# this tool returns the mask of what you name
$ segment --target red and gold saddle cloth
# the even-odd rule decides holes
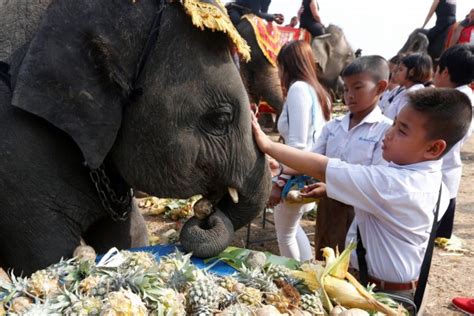
[[[282,46],[286,43],[290,41],[299,40],[303,40],[309,43],[311,43],[311,34],[307,31],[304,29],[290,27],[278,26],[278,30],[280,31],[280,45]]]
[[[247,14],[242,17],[249,21],[253,28],[256,36],[257,42],[262,52],[271,64],[276,67],[277,56],[281,47],[280,40],[280,33],[278,29],[272,22],[268,22],[260,18],[253,14]]]

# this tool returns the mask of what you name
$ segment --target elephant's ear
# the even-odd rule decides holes
[[[332,54],[332,47],[328,37],[321,38],[317,37],[315,37],[312,43],[313,49],[312,49],[315,54],[315,61],[323,74],[326,70],[326,67]]]
[[[108,32],[96,33],[97,28],[80,19],[70,19],[68,23],[58,18],[61,14],[48,12],[42,23],[36,36],[32,41],[19,69],[13,96],[12,105],[43,118],[71,136],[80,148],[88,165],[94,169],[101,164],[114,142],[121,123],[122,113],[121,107],[125,95],[128,95],[130,88],[128,77],[118,63],[118,57],[107,37]]]

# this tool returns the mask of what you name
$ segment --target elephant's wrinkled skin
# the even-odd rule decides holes
[[[31,40],[36,32],[42,16],[44,13],[51,0],[0,0],[0,60],[8,60],[9,56],[17,49]]]
[[[227,246],[234,230],[244,226],[263,209],[270,186],[269,170],[265,165],[265,157],[257,148],[252,138],[247,96],[229,52],[225,34],[195,29],[179,4],[171,4],[164,10],[158,39],[148,59],[138,85],[142,90],[132,98],[132,81],[156,11],[156,0],[141,0],[134,4],[128,0],[63,0],[52,3],[24,57],[17,55],[12,64],[13,93],[0,83],[0,266],[28,274],[70,255],[83,235],[86,242],[102,252],[113,246],[130,247],[129,220],[115,223],[103,209],[84,162],[94,168],[102,164],[111,169],[130,186],[157,196],[184,198],[200,193],[213,202],[218,210],[205,221],[185,225],[181,240],[188,250],[203,256],[214,255]],[[239,203],[233,203],[227,193],[228,186],[237,189],[240,196]],[[186,240],[191,230],[192,241]]]

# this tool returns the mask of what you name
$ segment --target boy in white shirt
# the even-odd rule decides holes
[[[381,96],[378,104],[382,112],[383,113],[387,107],[388,108],[395,98],[404,88],[399,85],[397,76],[396,76],[401,58],[401,55],[396,55],[389,60],[389,70],[390,68],[389,83],[387,88]]]
[[[436,87],[456,89],[466,94],[471,99],[471,105],[473,105],[474,99],[472,90],[469,85],[474,79],[474,45],[470,44],[460,44],[451,47],[444,52],[441,56],[434,77],[434,83]],[[437,237],[451,238],[453,229],[456,200],[462,173],[462,163],[460,154],[462,146],[473,131],[469,131],[443,158],[443,164],[442,168],[443,176],[443,181],[446,185],[450,194],[450,203],[439,225],[437,232]]]
[[[360,230],[361,240],[366,250],[366,258],[370,283],[377,278],[379,290],[404,289],[412,295],[418,278],[425,253],[434,217],[433,211],[437,203],[442,181],[442,156],[454,146],[466,133],[470,125],[472,114],[471,102],[466,95],[455,89],[422,89],[408,95],[408,105],[404,107],[396,118],[393,125],[387,132],[383,141],[383,158],[391,163],[387,166],[381,165],[364,166],[351,164],[311,152],[305,152],[271,141],[261,130],[255,118],[252,122],[255,139],[260,149],[289,167],[326,182],[327,196],[353,206],[355,210],[355,222]],[[324,188],[317,186],[308,186],[303,191],[303,197],[319,197]],[[441,191],[441,201],[439,210],[444,210],[448,203],[449,195],[445,186]],[[353,267],[358,268],[357,262],[351,261]]]
[[[382,140],[386,131],[390,128],[392,121],[383,115],[377,104],[380,96],[386,88],[388,83],[389,71],[388,63],[382,56],[363,56],[355,60],[344,69],[342,76],[344,83],[344,99],[349,111],[345,116],[332,120],[323,127],[321,134],[311,151],[354,164],[368,165],[375,164],[388,164],[382,157]],[[353,207],[332,199],[325,197],[319,201],[316,222],[315,239],[316,259],[323,260],[322,253],[318,250],[326,247],[344,249],[346,236],[354,216]]]

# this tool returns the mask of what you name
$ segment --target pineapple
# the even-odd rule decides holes
[[[59,292],[59,281],[58,283],[59,278],[49,271],[47,270],[39,270],[31,275],[30,279],[28,280],[27,291],[32,295],[36,297],[42,298],[46,298],[51,296]]]
[[[261,306],[262,297],[262,293],[260,290],[250,287],[245,287],[241,293],[239,293],[238,300],[241,303],[252,306]]]
[[[238,282],[234,277],[230,276],[226,276],[218,279],[217,282],[219,286],[225,289],[229,292],[232,292],[234,288],[234,287]]]
[[[124,256],[125,260],[120,266],[120,270],[124,271],[137,270],[146,270],[158,264],[153,254],[146,252],[139,252],[121,251],[121,254]]]
[[[61,316],[62,314],[61,312],[57,310],[54,306],[52,306],[48,300],[41,302],[39,300],[34,304],[30,305],[26,311],[26,312],[21,313],[22,316],[36,316],[40,315],[57,316]]]
[[[106,316],[144,316],[148,314],[145,304],[141,301],[140,297],[133,293],[127,290],[123,290],[118,291],[110,292],[107,296],[105,303],[101,312],[101,315]]]
[[[260,290],[263,292],[270,293],[277,292],[278,289],[273,282],[272,278],[268,276],[259,269],[248,269],[244,266],[240,271],[238,278],[241,283],[248,287],[252,287]]]
[[[84,316],[88,316],[99,315],[102,308],[102,302],[99,298],[87,296],[85,296],[74,302],[66,312],[66,314],[72,315]]]
[[[100,281],[100,277],[96,275],[91,275],[93,276],[89,276],[82,280],[80,282],[78,285],[78,289],[80,293],[88,295],[91,294],[92,290],[99,285]]]
[[[10,306],[9,312],[20,314],[21,314],[27,311],[33,304],[33,302],[31,298],[23,296],[20,296],[13,299]]]
[[[168,285],[168,287],[175,289],[179,292],[183,292],[189,285],[192,282],[203,276],[203,272],[191,263],[191,254],[183,255],[181,252],[177,251],[175,253],[168,256],[162,257],[159,264],[157,268],[159,276],[164,283]]]
[[[324,310],[320,299],[318,295],[314,294],[305,294],[301,296],[300,308],[308,312],[312,315],[324,315]]]
[[[266,269],[265,271],[267,275],[271,277],[273,280],[280,279],[284,279],[289,277],[290,269],[282,265],[277,265],[269,264]]]
[[[147,296],[150,298],[150,302],[148,305],[153,312],[151,313],[154,315],[186,315],[184,303],[185,299],[184,295],[179,293],[172,289],[166,288],[156,288],[152,290],[153,296]]]
[[[283,293],[279,292],[280,293],[265,293],[264,296],[264,301],[267,305],[271,305],[277,308],[279,312],[284,313],[288,312],[290,308],[290,302],[288,299]]]
[[[204,313],[202,308],[206,307],[210,309],[208,310],[217,309],[219,300],[220,293],[217,285],[211,277],[203,277],[191,283],[191,285],[188,291],[188,306],[191,313],[195,313],[199,312],[199,314],[208,315]]]

